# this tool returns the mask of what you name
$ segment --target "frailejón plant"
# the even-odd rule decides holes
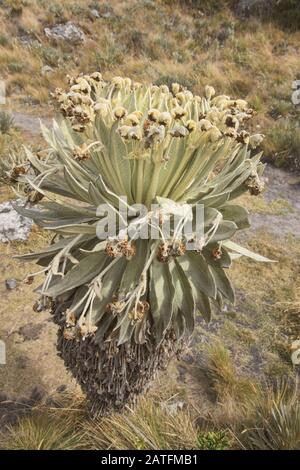
[[[174,82],[170,90],[167,86],[146,86],[118,76],[105,82],[99,72],[74,78],[69,77],[69,91],[55,90],[60,116],[51,129],[42,128],[48,147],[44,156],[38,156],[26,149],[23,159],[11,157],[10,163],[2,161],[2,180],[24,186],[30,198],[31,207],[17,208],[21,213],[55,234],[52,244],[43,252],[24,255],[24,260],[36,260],[45,276],[40,289],[40,307],[51,308],[54,321],[59,325],[57,348],[67,367],[77,379],[86,393],[93,413],[101,414],[122,408],[144,389],[158,369],[165,367],[170,357],[178,352],[193,331],[196,314],[210,320],[212,306],[222,305],[222,299],[234,302],[234,292],[226,273],[233,259],[242,255],[261,261],[268,261],[231,241],[236,231],[249,227],[247,210],[232,201],[246,191],[256,195],[263,189],[261,155],[251,151],[261,144],[262,135],[249,135],[243,127],[253,113],[244,100],[215,95],[215,90],[207,85],[204,97],[197,96]],[[100,204],[106,204],[120,217],[122,210],[132,207],[134,203],[144,204],[150,211],[147,215],[129,214],[127,225],[117,223],[115,235],[105,239],[99,238],[99,222],[105,217],[97,211]],[[198,203],[203,207],[204,218],[201,237],[192,231],[188,236],[183,232],[184,209],[189,208],[191,216]],[[166,239],[162,229],[164,223],[172,221],[179,213],[182,217]],[[143,224],[156,229],[157,237],[138,237],[138,230]],[[152,202],[156,204],[156,212],[151,209]],[[192,240],[194,249],[186,248]]]

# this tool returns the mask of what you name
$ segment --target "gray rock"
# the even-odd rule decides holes
[[[16,364],[18,368],[23,369],[27,368],[30,362],[29,358],[27,356],[23,355],[16,357]]]
[[[16,212],[12,205],[12,201],[8,201],[0,204],[0,242],[6,242],[14,240],[27,240],[32,225],[32,221],[27,218],[22,216]],[[19,199],[14,201],[15,204],[20,205],[24,205],[23,200]]]
[[[0,392],[0,402],[4,402],[9,400],[9,398],[7,394],[3,392]]]
[[[114,17],[114,14],[112,12],[108,11],[106,12],[101,14],[101,17],[105,19],[109,19]]]
[[[42,400],[45,396],[45,389],[39,386],[35,386],[32,390],[30,396],[30,400],[34,403],[32,404],[36,404],[42,401]]]
[[[195,362],[195,359],[192,354],[188,353],[184,354],[181,358],[182,361],[188,364],[191,364]]]
[[[30,47],[39,45],[39,41],[35,38],[29,35],[30,34],[25,34],[18,37],[18,41],[20,42],[22,46],[26,47]]]
[[[234,35],[234,27],[232,26],[224,26],[218,31],[217,36],[217,38],[220,43],[224,43],[227,39],[232,38]]]
[[[98,10],[94,9],[93,8],[90,12],[92,17],[93,16],[95,18],[100,18],[100,16]]]
[[[8,279],[5,281],[6,289],[9,290],[13,290],[17,287],[17,283],[16,279]]]
[[[23,336],[24,340],[24,341],[31,340],[37,340],[40,336],[41,333],[45,326],[45,324],[41,323],[36,324],[30,323],[26,325],[20,328],[19,327],[18,333]]]
[[[186,402],[180,400],[169,403],[163,403],[161,404],[161,408],[165,410],[170,414],[173,415],[182,410],[186,407]]]
[[[41,68],[41,73],[42,75],[46,75],[52,73],[54,70],[51,66],[45,65]]]
[[[58,24],[51,28],[45,28],[44,31],[45,35],[50,39],[53,39],[59,41],[65,41],[71,43],[75,45],[85,42],[85,35],[81,28],[80,28],[70,21],[64,24]]]
[[[253,14],[260,14],[265,13],[272,10],[273,7],[275,3],[275,0],[239,0],[236,7],[236,11],[238,15],[243,17],[247,17]]]

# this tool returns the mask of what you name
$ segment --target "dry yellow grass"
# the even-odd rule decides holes
[[[267,137],[264,144],[265,151],[269,155],[279,152],[277,159],[280,164],[292,155],[288,160],[292,165],[299,136],[291,131],[289,142],[275,119],[279,116],[287,117],[297,123],[296,109],[291,102],[292,83],[298,76],[300,32],[281,29],[276,22],[260,22],[254,18],[244,22],[232,14],[229,9],[213,11],[205,7],[203,17],[181,2],[156,2],[155,9],[151,2],[137,1],[114,1],[98,6],[100,19],[92,18],[88,5],[83,0],[60,2],[39,2],[32,0],[22,3],[22,11],[16,16],[10,18],[9,7],[0,7],[0,26],[5,33],[0,39],[0,73],[7,83],[7,89],[12,107],[19,108],[34,104],[36,112],[40,112],[39,106],[47,106],[49,92],[65,83],[65,75],[100,69],[108,78],[114,74],[128,75],[137,80],[152,82],[163,79],[168,81],[179,80],[201,94],[205,84],[210,83],[221,93],[245,97],[259,113],[254,122]],[[54,44],[45,37],[44,28],[70,19],[84,30],[87,42],[75,47],[66,43]],[[42,75],[42,65],[50,65],[54,70],[48,75]],[[34,42],[30,47],[20,44],[20,35]],[[219,40],[218,33],[225,30],[225,39]]]

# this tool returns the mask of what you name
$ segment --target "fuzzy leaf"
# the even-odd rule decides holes
[[[210,269],[215,280],[215,281],[218,291],[220,291],[223,296],[228,299],[231,303],[235,303],[235,296],[233,288],[230,281],[227,276],[223,268],[214,266],[211,265],[209,269]]]
[[[249,217],[249,213],[246,209],[239,205],[229,204],[225,205],[219,209],[222,214],[224,219],[234,222],[238,228],[238,229],[242,229],[250,227]]]
[[[154,324],[155,339],[157,343],[160,343],[171,321],[173,310],[174,288],[168,265],[154,260],[150,269],[150,296],[151,314]]]
[[[228,240],[227,240],[223,242],[223,245],[229,249],[241,255],[246,256],[256,261],[261,262],[278,262],[275,260],[271,260],[261,255],[257,254],[246,248],[239,245],[232,241]]]
[[[197,253],[192,252],[188,252],[183,256],[178,258],[178,262],[183,270],[191,285],[195,290],[197,292],[201,292],[208,296],[208,297],[215,298],[217,292],[215,283],[213,278],[208,268],[208,266],[202,255]]]
[[[175,307],[178,309],[177,318],[179,322],[182,314],[185,320],[185,324],[188,334],[192,333],[194,329],[194,321],[195,307],[192,290],[191,286],[180,264],[176,261],[172,261],[170,264],[170,269],[172,277],[172,281],[174,286],[174,301]],[[174,325],[177,321],[174,317]]]
[[[66,274],[64,278],[59,281],[56,285],[47,290],[46,295],[54,298],[63,293],[64,292],[84,284],[90,281],[100,273],[104,264],[104,263],[107,258],[107,254],[101,253],[94,253],[86,257],[70,271]]]

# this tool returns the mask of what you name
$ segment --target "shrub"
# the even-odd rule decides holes
[[[281,118],[275,122],[275,123],[270,129],[267,135],[264,146],[266,155],[274,161],[277,166],[289,167],[293,169],[300,170],[300,127],[298,123],[289,118]]]
[[[200,433],[197,439],[197,445],[199,450],[228,450],[231,446],[231,440],[229,437],[227,431],[212,431]]]
[[[0,46],[7,46],[9,44],[9,40],[7,36],[2,34],[0,34]]]
[[[156,79],[154,83],[156,86],[167,85],[170,89],[172,85],[172,83],[176,82],[177,83],[183,87],[188,89],[193,90],[193,86],[195,85],[195,82],[191,79],[184,76],[179,75],[173,76],[175,75],[163,75]]]
[[[8,70],[12,73],[21,73],[23,71],[24,65],[23,63],[15,61],[8,63]]]
[[[48,10],[54,17],[60,19],[61,21],[64,17],[64,9],[62,5],[55,3],[50,5],[48,9]]]
[[[0,132],[3,134],[7,134],[13,126],[14,124],[14,120],[11,114],[8,113],[4,111],[0,111]]]

